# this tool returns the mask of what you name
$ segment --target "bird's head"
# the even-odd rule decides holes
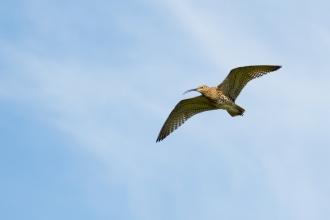
[[[188,90],[182,94],[185,94],[192,91],[196,91],[202,93],[203,94],[207,89],[208,91],[209,87],[205,85],[201,85],[203,86],[199,86],[198,88]]]

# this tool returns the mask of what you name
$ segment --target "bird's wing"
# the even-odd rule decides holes
[[[253,79],[261,76],[278,69],[282,67],[280,66],[261,65],[259,66],[251,66],[239,67],[231,70],[227,77],[225,79],[222,83],[218,85],[218,87],[223,93],[234,101],[235,101],[241,91],[247,83]]]
[[[213,110],[218,109],[218,108],[213,105],[208,99],[203,96],[198,96],[193,98],[181,100],[175,107],[170,114],[162,127],[157,139],[156,142],[158,142],[162,140],[175,130],[180,126],[187,120],[194,115],[201,112]]]

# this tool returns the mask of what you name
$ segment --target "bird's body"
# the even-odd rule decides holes
[[[241,67],[233,69],[222,83],[217,86],[211,87],[203,85],[195,89],[192,89],[185,92],[196,91],[201,93],[203,95],[192,98],[183,100],[178,103],[172,111],[163,126],[156,141],[157,142],[162,140],[187,120],[194,115],[201,112],[220,109],[226,110],[232,117],[242,115],[246,111],[242,108],[234,103],[241,91],[248,82],[253,79],[261,76],[269,72],[274,71],[280,68],[280,66],[268,66],[264,65],[262,66],[251,66]]]
[[[224,94],[217,86],[213,87],[208,87],[204,85],[199,87],[200,89],[200,91],[204,97],[210,101],[216,108],[221,109],[227,110],[228,112],[232,116],[242,115],[243,114],[245,110],[235,104],[235,102]]]

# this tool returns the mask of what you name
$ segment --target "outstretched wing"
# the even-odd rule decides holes
[[[225,79],[222,83],[218,85],[218,87],[223,93],[234,101],[235,101],[241,91],[247,83],[253,79],[261,76],[278,69],[282,67],[280,66],[261,65],[259,66],[251,66],[239,67],[231,70],[227,77]]]
[[[210,101],[203,96],[198,96],[193,98],[181,100],[175,107],[170,114],[162,127],[157,139],[156,142],[158,142],[162,140],[184,123],[187,120],[194,115],[201,112],[213,110],[218,109],[218,108],[213,105]]]

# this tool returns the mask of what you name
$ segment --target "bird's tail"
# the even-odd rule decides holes
[[[240,115],[244,115],[242,114],[246,111],[244,109],[237,105],[235,105],[235,107],[230,109],[226,109],[229,114],[233,117]]]

